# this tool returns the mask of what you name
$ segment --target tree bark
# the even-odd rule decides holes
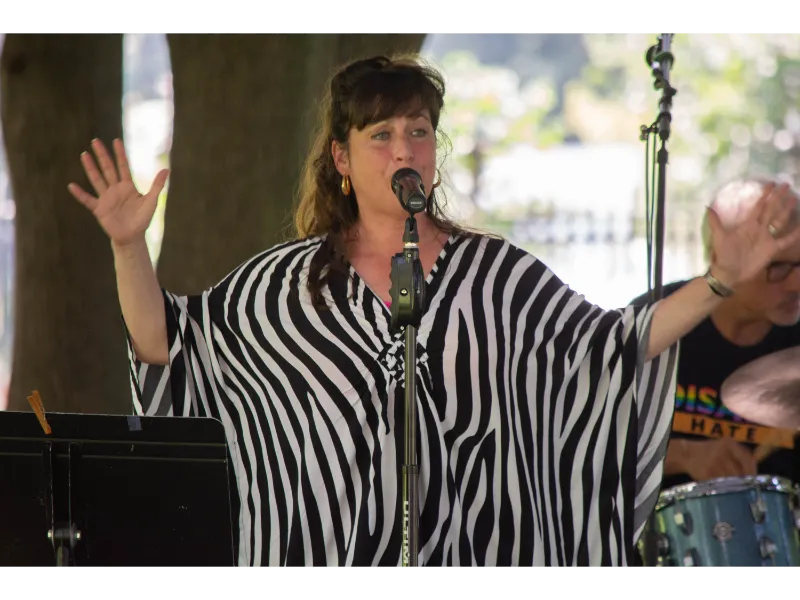
[[[122,135],[122,35],[25,35],[9,34],[5,38],[0,69],[1,118],[16,209],[15,335],[8,409],[30,410],[26,397],[35,389],[40,391],[46,410],[60,412],[125,413],[132,409],[124,335],[117,294],[110,243],[91,214],[69,194],[65,185],[74,180],[90,190],[78,158],[94,136],[108,142]]]
[[[197,293],[211,286],[244,261],[276,243],[287,239],[292,233],[292,209],[303,159],[309,145],[316,105],[333,67],[351,57],[402,50],[418,50],[425,35],[168,35],[172,65],[175,112],[168,200],[165,215],[164,239],[158,263],[160,285],[176,293]]]
[[[305,153],[311,140],[310,136],[316,125],[318,103],[323,96],[327,82],[338,68],[348,62],[380,55],[390,55],[398,53],[416,53],[420,50],[425,38],[425,34],[316,34],[307,36],[309,45],[309,55],[306,61],[306,89],[304,97],[306,102],[301,119],[300,127],[308,143],[302,148]]]

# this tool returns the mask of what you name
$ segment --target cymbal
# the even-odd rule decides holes
[[[720,394],[722,403],[734,413],[752,422],[771,427],[786,429],[800,429],[800,347],[795,347],[769,354],[744,365],[727,378],[721,387]]]

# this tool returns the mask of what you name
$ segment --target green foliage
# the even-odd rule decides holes
[[[799,168],[797,147],[800,140],[800,40],[797,35],[720,35],[676,34],[673,39],[672,50],[675,60],[670,79],[678,92],[673,101],[673,134],[670,144],[671,156],[695,162],[695,177],[679,178],[677,184],[695,188],[705,182],[714,187],[732,178],[749,173],[782,173],[796,177]],[[644,60],[645,51],[656,41],[656,35],[584,35],[592,66],[585,68],[582,84],[598,99],[617,93],[620,102],[633,106],[641,106],[640,93],[648,83],[649,112],[656,117],[660,92],[652,89],[653,77]]]
[[[483,213],[476,204],[476,198],[485,161],[493,156],[504,154],[512,147],[521,143],[541,147],[562,144],[565,136],[565,129],[560,115],[554,112],[558,98],[552,81],[544,77],[522,85],[518,75],[508,67],[482,65],[470,51],[448,53],[436,64],[446,76],[447,98],[440,125],[452,142],[453,150],[446,163],[446,168],[451,180],[459,179],[470,183],[456,191],[457,199],[468,202],[479,213],[470,220],[499,233],[509,230],[510,225]]]
[[[670,202],[695,205],[708,200],[708,194],[726,181],[747,174],[767,173],[795,178],[800,170],[800,35],[676,34],[671,43],[675,59],[670,79],[677,92],[672,105],[669,178]],[[483,162],[521,142],[541,148],[563,143],[569,136],[585,143],[600,141],[639,143],[639,127],[656,121],[661,91],[654,89],[654,77],[644,55],[657,41],[658,34],[588,34],[581,37],[589,58],[577,77],[566,78],[560,73],[523,84],[510,66],[483,66],[469,51],[451,52],[439,61],[448,81],[447,103],[441,124],[453,140],[453,152],[448,168],[453,175],[466,174],[473,180],[469,190],[459,195],[475,198]],[[551,58],[532,55],[531,63]],[[559,90],[552,81],[564,82]]]

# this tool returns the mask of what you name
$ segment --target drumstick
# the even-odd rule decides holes
[[[759,445],[754,451],[754,457],[757,463],[761,462],[770,455],[780,448],[779,447],[770,445]]]
[[[759,445],[754,451],[753,455],[757,462],[761,462],[776,451],[782,447],[771,443],[779,438],[780,434],[778,431],[771,431],[764,444]],[[796,437],[799,434],[795,434]]]

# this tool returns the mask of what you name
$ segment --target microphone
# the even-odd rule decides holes
[[[425,210],[427,203],[427,197],[424,191],[424,187],[420,175],[413,169],[407,167],[400,169],[393,174],[391,182],[391,187],[403,208],[412,215]]]

